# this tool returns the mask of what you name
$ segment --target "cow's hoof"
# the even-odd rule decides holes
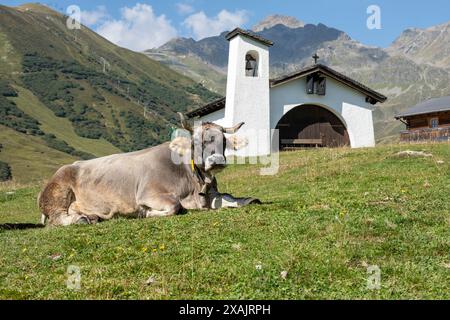
[[[90,224],[90,222],[89,218],[88,218],[84,216],[80,217],[77,221],[76,224]]]

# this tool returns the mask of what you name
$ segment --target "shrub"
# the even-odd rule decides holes
[[[53,134],[46,134],[41,138],[45,141],[47,145],[48,146],[56,150],[75,156],[85,160],[95,158],[93,157],[96,157],[91,154],[85,152],[79,151],[75,149],[66,143],[65,141],[57,139],[55,135]]]
[[[7,181],[12,179],[12,176],[11,169],[8,163],[1,161],[0,162],[0,181]]]
[[[39,122],[33,118],[29,116],[19,109],[14,102],[8,100],[2,95],[0,95],[0,124],[1,124],[22,133],[34,135],[38,135],[43,134],[39,127]]]
[[[9,84],[6,80],[0,80],[0,95],[1,95],[5,97],[17,97],[17,93]]]

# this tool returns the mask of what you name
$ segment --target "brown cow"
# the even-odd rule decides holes
[[[51,179],[40,194],[38,202],[43,222],[53,226],[80,223],[91,223],[112,218],[119,215],[131,217],[156,217],[174,215],[184,209],[204,209],[226,207],[237,207],[253,203],[259,203],[259,200],[251,198],[235,198],[228,194],[222,194],[218,192],[214,174],[225,167],[225,148],[238,149],[246,145],[243,140],[233,136],[226,138],[224,134],[233,134],[244,124],[241,123],[231,128],[225,128],[212,123],[206,123],[192,129],[180,113],[183,128],[192,135],[193,138],[180,136],[167,143],[139,151],[112,155],[85,161],[80,161],[61,167]]]

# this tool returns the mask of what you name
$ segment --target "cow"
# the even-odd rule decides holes
[[[42,223],[49,226],[80,224],[90,224],[120,216],[139,218],[162,217],[174,215],[190,209],[216,209],[226,207],[238,207],[261,202],[253,198],[236,198],[228,194],[218,192],[215,174],[226,166],[225,148],[237,150],[246,146],[247,140],[234,135],[244,123],[228,128],[212,123],[204,123],[192,128],[183,115],[179,113],[182,129],[186,134],[177,136],[171,141],[139,151],[111,155],[84,161],[78,161],[60,168],[49,181],[38,196],[38,205],[42,215]]]

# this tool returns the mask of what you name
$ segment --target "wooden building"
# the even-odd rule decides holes
[[[401,121],[406,125],[406,129],[400,133],[401,142],[441,141],[450,141],[450,96],[447,97],[435,98],[421,103],[394,117]]]

